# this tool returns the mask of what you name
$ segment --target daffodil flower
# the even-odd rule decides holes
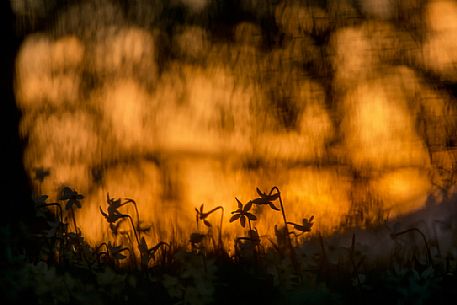
[[[67,200],[65,207],[66,210],[70,210],[75,204],[78,208],[81,208],[81,204],[80,201],[85,197],[81,194],[79,194],[75,191],[68,187],[64,187],[61,192],[61,195],[59,196],[59,200]]]
[[[127,203],[122,203],[121,199],[120,198],[116,199],[112,198],[109,197],[109,194],[107,194],[107,205],[108,203],[107,213],[104,212],[100,206],[100,210],[101,214],[105,217],[108,223],[113,224],[120,219],[125,218],[128,216],[126,215],[121,213],[117,210],[122,206],[126,204]]]
[[[292,225],[293,225],[294,229],[303,233],[300,234],[302,234],[306,232],[310,232],[313,225],[314,216],[312,216],[308,219],[303,217],[302,224],[298,224],[291,222],[287,222],[287,224]]]
[[[250,203],[258,205],[268,205],[274,210],[275,210],[279,211],[280,209],[276,207],[273,203],[273,201],[278,199],[280,195],[279,193],[271,194],[272,193],[268,194],[261,192],[257,187],[256,190],[260,197],[252,200],[251,199]]]
[[[198,220],[204,221],[203,222],[204,224],[209,227],[213,227],[212,226],[207,219],[210,214],[214,211],[214,209],[206,213],[203,212],[203,207],[204,207],[203,203],[200,207],[200,209],[195,208],[197,214]]]
[[[229,222],[232,222],[239,219],[242,227],[245,227],[246,219],[247,217],[249,221],[257,219],[255,215],[254,215],[248,212],[252,206],[252,202],[249,202],[244,205],[236,198],[238,205],[238,209],[232,212],[234,215],[230,218]]]

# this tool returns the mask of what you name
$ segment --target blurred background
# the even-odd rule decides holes
[[[9,0],[10,30],[7,63],[13,74],[6,92],[10,93],[8,109],[10,140],[15,148],[10,155],[19,169],[13,179],[35,194],[47,194],[55,201],[62,186],[70,186],[85,196],[76,217],[86,239],[94,243],[111,236],[98,207],[106,208],[106,196],[135,198],[144,225],[152,225],[150,239],[185,238],[196,229],[194,208],[204,203],[207,208],[223,205],[227,216],[236,206],[235,196],[245,203],[256,196],[255,187],[267,192],[275,185],[281,189],[288,218],[293,222],[314,215],[316,232],[330,233],[345,227],[367,227],[448,200],[455,191],[457,131],[456,108],[457,78],[457,2],[448,0],[332,0],[320,1],[240,0],[236,1],[194,0],[93,0],[79,1]],[[258,209],[256,227],[263,234],[273,234],[273,225],[281,222],[281,213]],[[230,239],[243,231],[225,217],[224,236]]]

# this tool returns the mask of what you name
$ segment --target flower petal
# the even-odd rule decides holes
[[[275,206],[272,202],[270,202],[268,203],[270,207],[274,210],[280,211],[280,209]]]
[[[236,200],[238,204],[238,209],[242,209],[243,205],[238,198],[235,197]]]
[[[248,219],[251,220],[257,220],[256,216],[250,213],[247,213],[245,214]]]
[[[240,217],[240,223],[242,227],[245,227],[245,221],[246,223],[245,217],[246,216],[242,215]]]
[[[108,213],[107,215],[101,208],[100,206],[99,208],[101,213],[104,217],[108,217]]]
[[[71,199],[69,198],[73,195],[73,191],[68,187],[64,187],[61,191],[61,193],[59,197],[59,200],[64,200]]]
[[[240,218],[240,214],[236,214],[232,216],[229,221],[230,223]]]
[[[251,204],[261,205],[268,204],[268,200],[264,198],[258,197],[260,198],[256,198],[250,201]]]

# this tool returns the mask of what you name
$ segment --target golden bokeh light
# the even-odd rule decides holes
[[[180,24],[169,33],[158,25],[143,26],[116,19],[120,9],[94,6],[91,12],[70,7],[66,16],[73,14],[76,21],[59,20],[55,32],[30,34],[24,41],[17,58],[16,98],[22,112],[21,135],[28,140],[23,161],[31,177],[37,168],[49,168],[50,176],[34,183],[35,191],[48,194],[55,200],[60,187],[68,184],[84,195],[83,208],[75,214],[82,233],[93,245],[113,237],[98,208],[106,209],[106,196],[135,199],[148,243],[173,239],[187,244],[190,233],[197,230],[195,209],[204,203],[205,209],[223,206],[223,235],[227,245],[244,232],[242,227],[228,221],[237,206],[236,197],[244,203],[256,197],[255,187],[267,192],[275,185],[281,189],[288,218],[295,223],[314,214],[316,232],[329,234],[349,224],[364,204],[377,209],[387,218],[408,214],[424,207],[428,195],[439,193],[446,180],[442,172],[454,170],[454,152],[446,148],[457,129],[453,96],[429,84],[429,76],[448,81],[456,80],[457,3],[450,1],[431,1],[421,9],[424,17],[421,39],[394,25],[395,11],[421,10],[413,1],[394,7],[391,1],[366,1],[360,9],[370,18],[361,19],[351,1],[329,1],[327,6],[300,5],[292,1],[282,1],[269,11],[280,40],[268,39],[263,28],[253,21],[236,22],[225,40],[201,24]],[[282,224],[281,212],[254,207],[258,220],[252,223],[262,236],[275,236],[274,226]],[[180,3],[195,15],[205,10],[210,1],[186,1]],[[215,233],[219,230],[220,212],[209,216]],[[125,207],[125,212],[134,215],[133,207]]]

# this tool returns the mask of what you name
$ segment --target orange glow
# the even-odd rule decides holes
[[[198,26],[180,26],[168,42],[175,53],[166,63],[160,62],[162,49],[160,27],[149,29],[123,24],[102,27],[78,35],[45,33],[32,34],[24,40],[17,61],[16,93],[18,106],[23,112],[21,134],[29,139],[23,162],[32,178],[35,168],[49,168],[51,174],[42,182],[34,181],[36,190],[49,195],[55,201],[59,187],[69,185],[85,196],[82,209],[77,211],[76,218],[84,236],[93,244],[113,238],[99,207],[106,210],[106,196],[133,198],[137,202],[142,225],[152,227],[145,235],[149,244],[172,239],[187,243],[191,232],[196,231],[195,208],[204,203],[205,208],[224,207],[223,236],[227,246],[246,231],[235,223],[229,223],[230,212],[237,208],[235,196],[244,203],[256,197],[255,187],[268,192],[275,184],[281,189],[288,219],[298,223],[305,217],[315,216],[314,232],[330,233],[341,228],[354,209],[367,198],[378,199],[387,218],[403,215],[424,207],[427,195],[439,192],[433,185],[445,180],[437,171],[437,164],[453,171],[454,154],[445,150],[446,141],[456,129],[452,97],[428,84],[410,65],[416,65],[446,80],[454,80],[457,55],[457,5],[450,1],[432,1],[424,8],[425,24],[424,41],[417,41],[390,21],[395,10],[390,1],[368,1],[361,9],[374,20],[345,21],[354,17],[358,11],[347,1],[330,1],[327,8],[298,5],[283,1],[271,12],[279,30],[284,36],[282,41],[269,49],[263,46],[262,28],[252,22],[241,22],[234,27],[232,41],[217,41],[205,28]],[[262,236],[274,237],[274,224],[282,225],[281,213],[256,207],[257,221],[253,224]],[[208,1],[181,1],[196,12],[205,9]],[[313,35],[329,31],[329,42],[323,48]],[[208,218],[218,232],[220,215],[217,211]],[[364,175],[367,183],[359,183],[354,172]],[[134,215],[132,207],[124,207],[124,212]],[[300,69],[310,66],[313,73]]]
[[[432,1],[427,7],[426,12],[428,32],[427,39],[423,47],[423,60],[425,65],[431,69],[441,74],[444,79],[455,81],[457,79],[456,74],[457,52],[457,4],[452,1]]]

